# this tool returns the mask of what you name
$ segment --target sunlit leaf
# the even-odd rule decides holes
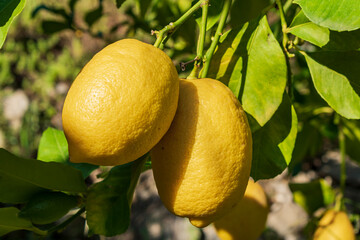
[[[294,19],[287,31],[299,37],[300,38],[310,42],[315,45],[316,45],[325,49],[334,50],[355,50],[360,48],[360,30],[340,32],[334,31],[329,30],[328,28],[322,27],[312,22],[304,15],[303,11],[300,11]]]
[[[338,113],[348,119],[359,119],[360,117],[360,69],[360,52],[354,51],[340,52],[331,51],[327,52],[320,52],[305,54],[306,61],[309,67],[313,82],[316,89],[323,99]]]
[[[240,28],[234,29],[224,35],[214,56],[211,62],[208,77],[218,79],[227,85],[239,99],[242,104],[245,111],[249,114],[262,126],[271,118],[281,103],[287,79],[287,68],[284,54],[279,44],[273,35],[270,29],[265,16],[260,20],[258,19],[245,24]]]
[[[339,31],[350,31],[355,30],[360,28],[360,5],[358,0],[329,0],[325,1],[321,0],[295,0],[294,2],[300,5],[306,16],[313,22],[321,26],[326,27],[332,30]]]
[[[130,208],[135,187],[148,155],[144,155],[144,156],[133,162],[123,165],[117,166],[112,168],[108,176],[103,181],[93,185],[89,190],[86,202],[87,220],[90,233],[108,236],[113,236],[125,232],[129,225],[130,221]]]
[[[15,17],[19,14],[20,14],[23,9],[25,5],[25,0],[0,0],[0,49],[3,45],[10,26]]]
[[[292,154],[295,146],[295,142],[297,137],[298,127],[298,121],[296,112],[293,106],[291,108],[292,117],[291,118],[292,124],[291,122],[291,127],[290,131],[288,135],[278,146],[283,155],[287,165],[289,165],[292,159]]]
[[[297,36],[318,46],[321,47],[327,44],[329,41],[330,30],[328,28],[322,27],[312,22],[304,15],[303,11],[300,11],[293,20],[288,30],[287,31]]]

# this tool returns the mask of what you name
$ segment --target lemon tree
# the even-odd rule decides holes
[[[347,219],[345,203],[346,171],[345,159],[347,155],[360,164],[360,123],[360,20],[358,0],[298,0],[294,1],[270,0],[225,0],[163,1],[123,0],[109,1],[127,20],[103,29],[96,25],[107,17],[107,5],[101,0],[95,2],[95,7],[79,15],[78,0],[69,0],[62,8],[42,4],[31,10],[33,19],[45,12],[57,17],[39,20],[43,33],[50,35],[69,30],[78,37],[85,35],[107,42],[78,73],[68,92],[62,111],[63,131],[49,127],[43,133],[39,142],[37,159],[24,158],[0,148],[0,232],[1,236],[17,230],[28,230],[40,235],[49,235],[63,229],[79,216],[85,217],[91,234],[114,236],[125,232],[129,225],[133,193],[142,172],[152,168],[161,200],[168,209],[176,215],[188,218],[193,225],[202,228],[214,222],[218,229],[235,226],[237,220],[225,220],[224,227],[218,225],[233,209],[235,205],[241,206],[248,196],[244,189],[253,185],[249,177],[255,180],[270,179],[287,170],[290,176],[297,174],[306,159],[323,153],[323,146],[330,143],[341,152],[340,189],[336,192],[321,179],[308,183],[290,185],[295,201],[314,217],[312,236],[329,239],[328,232],[344,230],[353,238],[351,222]],[[10,26],[25,6],[25,0],[0,1],[0,48],[12,38]],[[262,222],[244,220],[258,237],[263,229],[266,214],[261,214]],[[254,213],[265,209],[263,192],[258,194],[263,196],[261,206],[255,204],[245,210]],[[335,204],[335,210],[329,210],[319,222],[315,213],[321,208],[328,208]],[[88,184],[88,177],[96,168],[101,182]],[[116,33],[125,24],[126,39],[119,39]],[[329,219],[333,222],[346,222],[346,225],[328,224]],[[73,16],[82,16],[82,24]]]

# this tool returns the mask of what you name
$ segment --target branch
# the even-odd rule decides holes
[[[176,29],[180,26],[188,19],[192,16],[192,14],[196,12],[206,0],[199,0],[196,4],[191,7],[188,11],[184,13],[184,15],[180,17],[177,21],[173,22],[170,23],[161,30],[159,31],[154,31],[155,34],[156,32],[157,37],[156,41],[154,44],[155,47],[159,48],[161,44],[163,44],[164,39],[167,39],[167,36],[172,33],[176,31]]]
[[[194,67],[188,78],[188,79],[192,79],[197,78],[197,76],[201,63],[203,60],[203,55],[204,45],[206,33],[207,19],[209,3],[208,0],[204,2],[204,3],[202,6],[202,17],[199,36],[197,47],[197,55],[195,59]]]
[[[204,67],[201,74],[201,78],[206,78],[209,68],[212,57],[218,43],[223,30],[224,26],[226,22],[229,11],[231,4],[231,0],[225,0],[220,19],[215,35],[209,48],[203,60],[204,62]]]

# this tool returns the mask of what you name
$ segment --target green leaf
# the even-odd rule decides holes
[[[210,30],[218,21],[220,17],[223,6],[223,1],[213,0],[211,0],[209,3],[208,12],[207,23],[206,27],[206,31]],[[202,12],[201,8],[195,13],[196,21],[200,27],[201,25],[202,16]],[[193,1],[193,3],[196,3],[198,1]]]
[[[0,202],[11,203],[19,203],[26,202],[32,195],[44,190],[47,189],[77,193],[86,192],[86,186],[83,180],[81,173],[77,170],[63,164],[52,162],[48,163],[37,160],[20,158],[12,154],[4,149],[0,148]]]
[[[66,164],[71,166],[81,171],[84,178],[88,177],[91,172],[99,166],[83,163],[73,163],[69,162],[68,146],[66,138],[63,131],[48,127],[45,131],[44,131],[39,143],[37,160],[38,159],[45,162],[57,162]]]
[[[263,9],[270,5],[272,1],[266,0],[253,0],[249,1],[243,0],[234,0],[233,3],[231,7],[230,14],[230,25],[234,28],[239,26],[257,17],[262,13]]]
[[[329,0],[325,1],[321,0],[295,0],[294,2],[300,5],[306,16],[313,22],[321,26],[326,27],[332,30],[339,31],[351,31],[360,28],[360,5],[358,0]]]
[[[300,11],[294,19],[287,31],[305,40],[310,42],[315,45],[329,50],[355,50],[360,48],[360,30],[342,32],[332,31],[327,28],[318,25],[312,22],[304,15],[303,11]]]
[[[288,167],[291,173],[297,166],[295,165],[302,163],[305,158],[309,156],[312,157],[316,155],[320,150],[322,146],[322,137],[319,130],[320,126],[316,126],[308,121],[304,121],[302,126],[301,131],[299,130],[296,140],[293,152],[293,158],[291,162]],[[314,119],[310,121],[318,121]]]
[[[288,135],[278,146],[287,164],[288,165],[289,165],[292,159],[292,154],[294,149],[297,136],[298,128],[298,121],[296,112],[293,106],[291,106],[291,111],[292,115],[291,119],[292,123],[291,122],[291,127],[290,131]]]
[[[7,207],[5,208],[0,208],[0,236],[2,236],[10,232],[18,230],[29,230],[41,235],[45,235],[47,233],[35,227],[32,224],[29,220],[23,219],[18,217],[18,213],[20,212],[17,208],[13,207]]]
[[[63,132],[63,131],[48,127],[45,131],[44,131],[40,140],[40,141],[38,149],[38,154],[37,158],[40,160],[47,162],[53,161],[56,162],[65,163],[69,157],[68,150],[68,146],[67,141]]]
[[[322,207],[326,207],[334,202],[335,198],[335,194],[332,188],[322,179],[316,181],[308,183],[293,183],[288,185],[293,193],[294,201],[302,207],[311,215],[318,209]]]
[[[42,27],[43,31],[47,34],[52,34],[66,29],[70,29],[71,28],[68,22],[62,22],[56,21],[46,20],[42,22]]]
[[[295,109],[290,105],[290,100],[286,94],[281,104],[271,119],[261,128],[253,133],[253,157],[252,162],[251,175],[255,180],[272,178],[279,174],[287,167],[291,160],[292,153],[295,143],[297,132],[297,119]]]
[[[360,163],[360,148],[359,150],[360,142],[360,121],[356,120],[343,120],[343,129],[345,137],[346,152],[352,159],[358,163]]]
[[[239,99],[242,104],[245,111],[249,114],[262,126],[272,117],[281,102],[287,79],[287,68],[284,54],[279,44],[273,35],[268,24],[265,16],[260,20],[258,19],[245,24],[240,28],[234,29],[223,36],[211,62],[208,77],[218,79],[227,85]]]
[[[328,52],[318,52],[305,54],[306,61],[307,61],[315,88],[322,98],[338,113],[348,119],[360,119],[360,96],[359,98],[360,90],[360,52],[354,51],[338,52],[330,51]]]
[[[2,47],[6,38],[7,33],[12,22],[17,15],[20,14],[23,9],[25,5],[25,0],[0,0],[0,48]]]
[[[100,3],[99,7],[86,13],[85,18],[84,18],[89,27],[90,27],[97,21],[102,17],[103,7],[100,1],[99,5]]]
[[[18,213],[19,217],[24,218],[29,220],[35,224],[47,224],[56,221],[65,215],[68,211],[77,206],[77,197],[69,195],[59,192],[45,192],[43,193],[37,194],[30,199],[23,209]]]
[[[134,190],[141,172],[148,156],[147,154],[135,161],[124,165],[117,166],[112,168],[108,176],[103,181],[93,185],[89,190],[86,201],[87,221],[90,233],[108,236],[113,236],[125,232],[129,225],[130,221],[130,208]]]
[[[330,39],[329,40],[330,31],[328,28],[322,27],[312,22],[304,15],[303,11],[300,11],[293,20],[293,21],[287,31],[305,40],[310,42],[315,45],[322,47],[328,43]]]

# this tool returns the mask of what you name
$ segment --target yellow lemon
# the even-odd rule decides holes
[[[124,39],[109,45],[96,54],[85,66],[74,81],[65,100],[62,116],[64,130],[69,146],[70,161],[78,163],[83,162],[100,165],[119,165],[135,160],[146,153],[158,142],[168,129],[176,111],[178,99],[179,83],[177,72],[170,58],[162,51],[151,45],[132,39]]]
[[[264,191],[260,184],[256,183],[252,180],[249,180],[243,199],[239,202],[233,210],[219,220],[215,221],[214,224],[218,235],[221,240],[255,240],[259,238],[265,227],[266,222],[269,210],[267,199]]]
[[[354,229],[346,213],[347,212],[342,211],[328,210],[320,220],[316,231],[314,235],[314,240],[355,240]]]
[[[151,152],[152,164],[156,184],[160,197],[167,209],[178,216],[187,217],[194,226],[203,228],[232,209],[243,196],[248,180],[251,166],[252,148],[251,134],[246,115],[239,102],[229,89],[219,81],[211,79],[197,79],[193,80],[180,80],[180,90],[178,107],[173,121],[169,130]]]

